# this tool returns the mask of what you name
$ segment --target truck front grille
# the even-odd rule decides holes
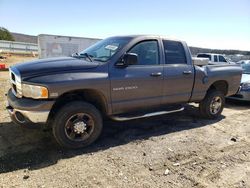
[[[12,90],[13,88],[15,95],[17,92],[16,85],[14,84],[12,84]]]
[[[14,82],[15,81],[15,77],[14,73],[11,72],[11,78]]]
[[[9,69],[10,73],[10,79],[12,92],[16,97],[21,98],[22,96],[21,80],[21,78],[18,70],[14,68],[11,68]]]

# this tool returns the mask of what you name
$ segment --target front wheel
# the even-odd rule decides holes
[[[225,104],[225,97],[223,93],[219,91],[215,90],[209,90],[204,99],[200,102],[199,107],[200,112],[202,116],[210,119],[214,119],[221,115],[222,112]]]
[[[52,128],[53,130],[53,134],[56,140],[62,147],[71,148],[82,148],[87,146],[94,142],[99,136],[102,130],[102,118],[100,112],[92,105],[88,103],[80,101],[74,101],[76,102],[71,102],[62,107],[62,109],[56,114]]]

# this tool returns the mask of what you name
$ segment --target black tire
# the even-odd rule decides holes
[[[94,142],[98,138],[101,133],[103,124],[102,119],[101,113],[92,105],[88,103],[80,101],[75,101],[67,104],[60,109],[55,116],[54,121],[52,127],[53,134],[56,140],[62,147],[75,149],[78,148],[82,148],[87,146]],[[76,132],[75,127],[78,121],[79,122],[84,124],[84,128],[83,132]],[[88,130],[91,132],[87,134]],[[84,118],[87,119],[88,120],[84,120]]]
[[[211,119],[214,119],[221,115],[222,112],[225,104],[225,97],[223,93],[219,91],[215,90],[209,90],[206,95],[204,99],[200,102],[199,107],[200,112],[203,117]],[[217,101],[218,105],[221,103],[220,106],[216,106],[212,105]]]

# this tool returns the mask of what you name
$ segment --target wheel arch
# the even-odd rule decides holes
[[[228,91],[228,82],[224,80],[220,80],[218,81],[214,81],[216,82],[212,83],[208,89],[208,91],[213,90],[213,89],[219,91],[221,91],[224,95],[225,96],[227,95]]]
[[[108,113],[108,109],[107,100],[103,93],[97,90],[93,89],[81,89],[77,90],[74,90],[64,93],[57,98],[56,101],[52,107],[51,111],[49,115],[49,120],[52,120],[53,118],[53,117],[60,108],[69,102],[78,100],[87,102],[93,105],[100,111],[102,115],[106,115]]]

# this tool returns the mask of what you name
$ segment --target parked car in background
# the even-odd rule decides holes
[[[243,68],[243,72],[241,82],[240,87],[238,91],[235,95],[228,97],[229,98],[233,99],[246,101],[250,101],[250,60],[242,60],[239,62],[237,62],[237,64],[241,64],[242,68]]]
[[[235,63],[239,64],[249,64],[250,62],[250,60],[241,60]]]
[[[199,58],[208,58],[209,60],[209,64],[223,64],[227,63],[229,64],[233,64],[233,62],[229,59],[224,56],[225,55],[220,54],[204,53],[200,53],[196,56]]]

